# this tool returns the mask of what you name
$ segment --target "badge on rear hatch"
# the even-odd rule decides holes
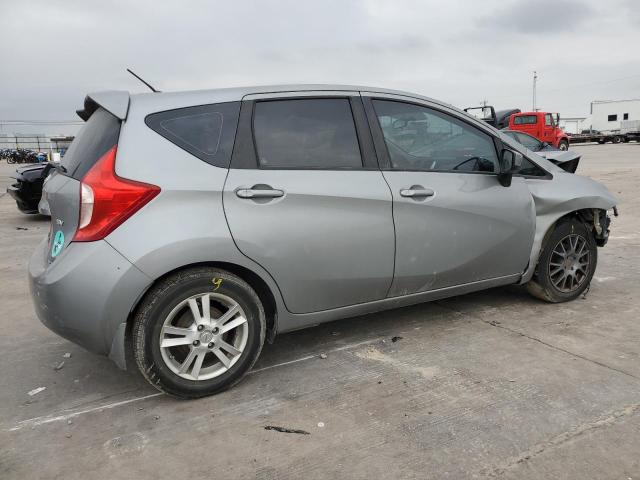
[[[64,245],[64,235],[63,231],[59,230],[55,232],[51,253],[51,257],[55,258],[61,251]]]

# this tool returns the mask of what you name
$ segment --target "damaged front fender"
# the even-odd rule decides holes
[[[546,236],[552,229],[558,220],[568,215],[574,214],[593,227],[594,235],[599,246],[603,246],[608,238],[610,218],[605,213],[611,209],[615,209],[618,201],[614,195],[602,184],[587,177],[564,172],[554,171],[552,180],[534,179],[526,179],[535,205],[536,213],[536,229],[528,267],[524,273],[520,283],[526,283],[532,278]]]

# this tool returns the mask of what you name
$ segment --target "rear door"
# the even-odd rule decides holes
[[[239,249],[267,270],[278,284],[288,309],[295,313],[315,312],[385,298],[392,281],[394,256],[394,230],[392,216],[392,198],[388,187],[378,168],[360,97],[355,92],[312,93],[249,96],[243,101],[231,166],[224,189],[224,208],[232,235]]]
[[[92,166],[107,152],[117,145],[121,124],[118,118],[102,108],[98,108],[87,121],[71,144],[60,164],[46,181],[43,188],[43,193],[49,206],[51,217],[51,228],[49,238],[49,262],[53,261],[68,245],[72,240],[78,226],[80,210],[80,184],[82,179]]]
[[[535,214],[531,195],[523,178],[514,177],[510,187],[502,187],[497,178],[498,151],[493,137],[487,132],[440,106],[409,102],[398,96],[375,96],[364,99],[384,174],[393,194],[396,235],[396,255],[394,280],[389,296],[397,296],[455,286],[491,279],[504,279],[521,274],[527,265],[532,245],[535,225]]]

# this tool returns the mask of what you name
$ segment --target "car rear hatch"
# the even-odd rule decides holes
[[[46,197],[51,215],[51,227],[49,239],[48,259],[50,263],[64,250],[73,239],[79,224],[81,201],[81,183],[83,178],[102,157],[117,146],[120,130],[121,120],[102,107],[97,107],[90,115],[86,123],[75,138],[61,161],[44,185],[43,193]]]

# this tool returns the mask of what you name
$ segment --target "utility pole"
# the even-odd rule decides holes
[[[532,111],[537,111],[536,108],[536,99],[537,101],[536,94],[537,78],[537,73],[535,70],[533,73],[533,106]]]

